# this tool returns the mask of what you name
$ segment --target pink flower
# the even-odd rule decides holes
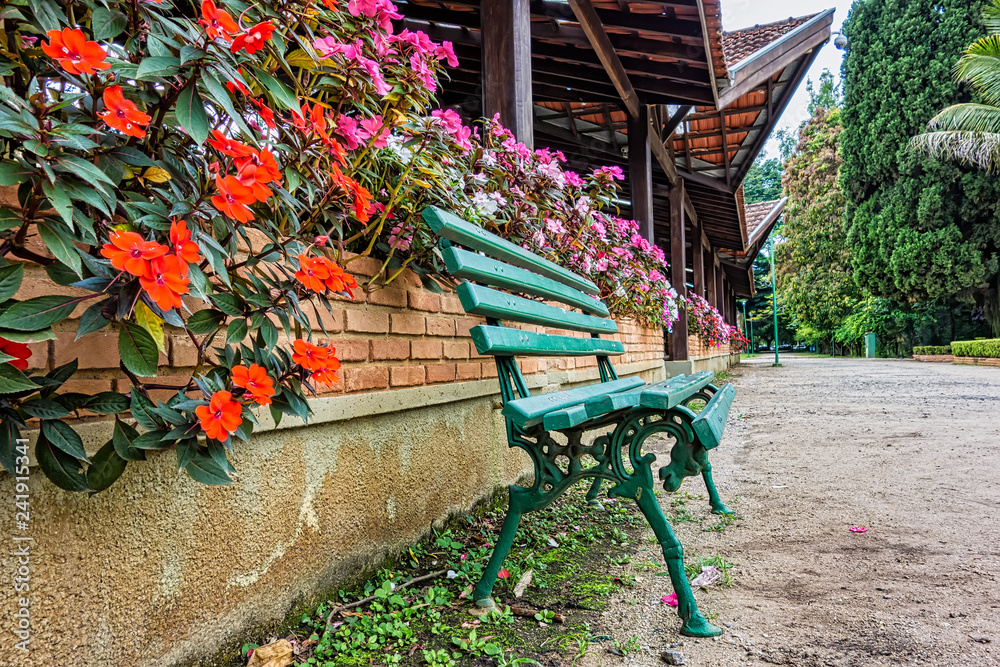
[[[461,118],[456,112],[451,109],[443,110],[433,110],[431,115],[435,120],[446,132],[452,136],[458,146],[466,151],[471,150],[471,143],[468,138],[471,136],[471,130],[462,124]]]
[[[383,127],[383,117],[379,115],[369,119],[363,119],[360,123],[361,128],[360,133],[367,139],[375,138],[373,145],[376,148],[385,148],[388,144],[388,138],[391,131],[389,127]]]
[[[320,247],[325,246],[329,241],[329,236],[325,235],[317,235],[314,240],[314,244]]]
[[[507,579],[511,576],[509,571],[505,568],[502,568],[498,573],[498,578],[503,579]]]
[[[405,250],[409,249],[412,241],[412,235],[408,230],[404,230],[402,222],[398,222],[391,230],[389,238],[389,242],[390,246],[401,250]]]
[[[340,115],[337,119],[337,130],[339,134],[343,139],[348,150],[356,150],[362,143],[365,137],[360,136],[358,122],[352,117],[345,115]]]
[[[852,526],[849,528],[850,532],[857,533],[865,533],[869,530],[865,527],[861,526]]]
[[[679,603],[676,592],[672,592],[670,595],[661,597],[661,602],[669,606],[674,607],[678,607]]]
[[[418,54],[415,54],[410,57],[410,64],[412,69],[419,77],[423,86],[430,92],[435,92],[437,88],[437,79],[432,69],[428,66],[423,57]]]
[[[454,52],[452,41],[444,41],[435,48],[435,56],[440,60],[446,60],[448,65],[451,67],[456,67],[460,64]]]

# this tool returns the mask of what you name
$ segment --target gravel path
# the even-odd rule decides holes
[[[655,559],[655,545],[643,542],[630,570],[640,581],[612,604],[602,621],[622,642],[634,634],[645,650],[620,659],[600,648],[585,663],[654,665],[660,650],[678,641],[689,665],[717,667],[760,664],[861,666],[878,665],[1000,666],[1000,369],[892,360],[832,359],[787,355],[781,368],[770,367],[771,357],[746,363],[731,377],[738,390],[723,443],[712,457],[719,493],[742,518],[719,533],[704,530],[716,521],[697,500],[687,506],[707,518],[702,523],[683,523],[677,528],[689,558],[719,554],[735,565],[733,587],[696,592],[700,605],[727,629],[721,639],[697,641],[677,636],[677,620],[658,598],[669,591],[669,581],[638,564]],[[699,480],[688,480],[681,491],[704,493]],[[866,534],[850,533],[851,525],[867,526]],[[664,492],[659,499],[668,508],[673,498]]]

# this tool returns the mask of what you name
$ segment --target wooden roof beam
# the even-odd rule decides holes
[[[590,0],[569,0],[569,4],[572,10],[591,45],[603,64],[605,70],[618,91],[626,107],[633,118],[638,118],[640,114],[640,101],[607,33],[604,28]]]

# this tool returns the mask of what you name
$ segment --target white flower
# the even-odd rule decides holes
[[[498,208],[498,204],[492,197],[483,191],[479,191],[473,195],[472,200],[473,205],[476,207],[480,215],[492,215]]]

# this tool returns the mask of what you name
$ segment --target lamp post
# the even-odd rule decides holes
[[[773,318],[774,324],[775,366],[779,365],[779,343],[778,330],[777,301],[775,271],[775,260],[774,258],[776,245],[772,236],[770,257],[771,265],[772,289]]]

